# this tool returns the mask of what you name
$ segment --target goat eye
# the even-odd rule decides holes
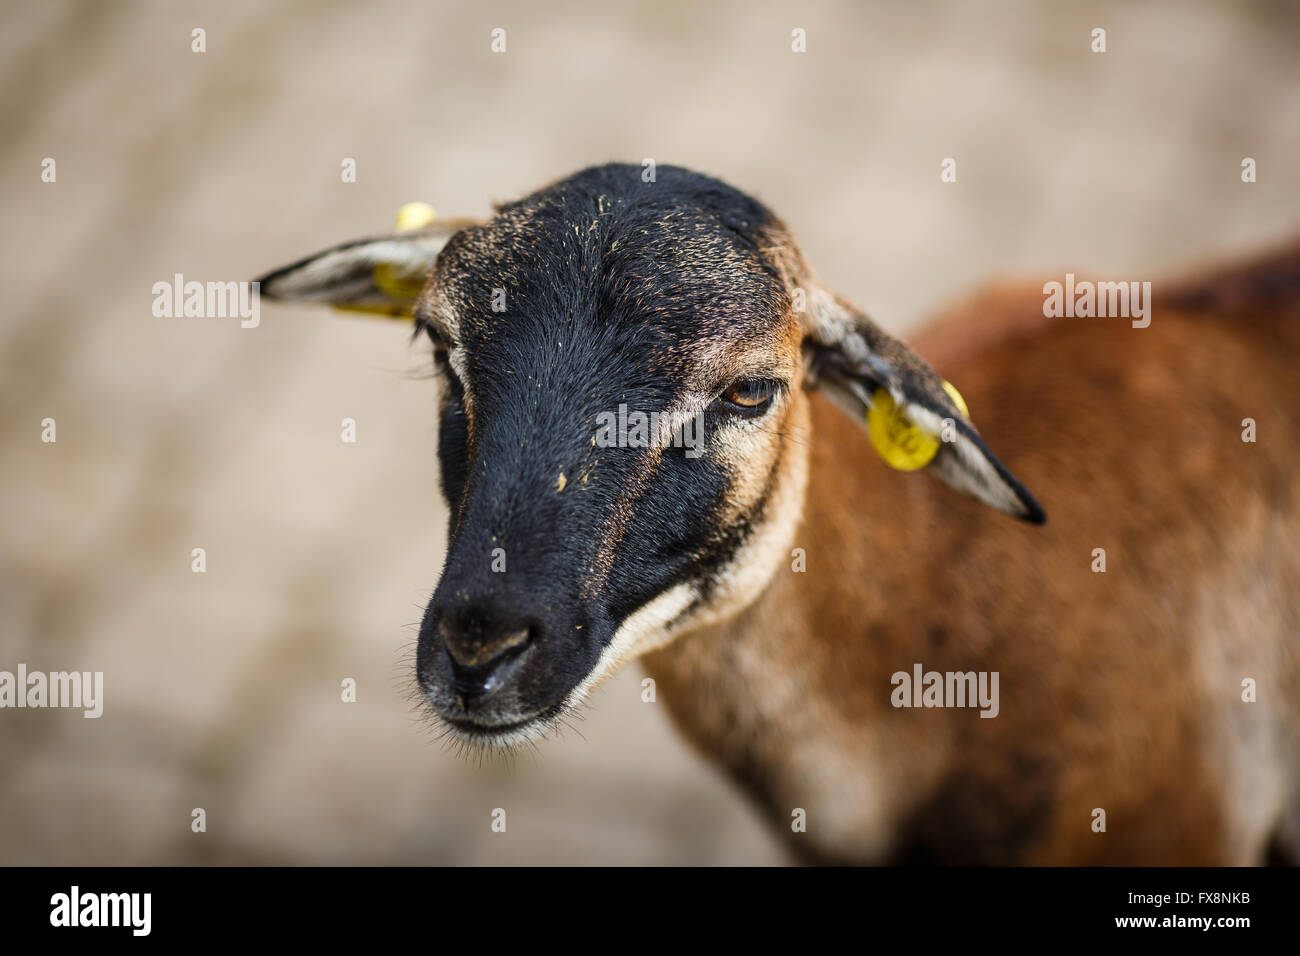
[[[745,379],[733,384],[723,392],[722,397],[725,402],[747,412],[755,412],[769,405],[776,391],[776,384],[770,380],[758,379]]]

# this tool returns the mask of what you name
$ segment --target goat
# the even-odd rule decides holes
[[[681,168],[593,167],[498,209],[486,222],[456,220],[337,246],[261,278],[262,295],[411,317],[432,346],[440,383],[439,470],[451,517],[446,565],[418,632],[417,677],[428,706],[459,740],[506,749],[537,738],[623,664],[640,657],[685,737],[739,781],[807,861],[863,863],[1243,864],[1300,852],[1300,404],[1300,246],[1208,277],[1157,286],[1155,321],[1045,317],[1044,288],[997,286],[955,309],[915,341],[945,377],[816,279],[780,219],[740,190]],[[659,413],[640,440],[597,441],[617,409]],[[705,441],[693,453],[676,440],[690,421],[702,422]],[[965,497],[907,471],[924,470]],[[1045,496],[1045,511],[1016,474]]]

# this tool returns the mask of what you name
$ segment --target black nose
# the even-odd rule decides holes
[[[437,623],[437,632],[445,649],[455,691],[466,701],[476,701],[490,696],[502,687],[521,666],[534,641],[536,629],[527,623],[516,621],[506,624],[485,624],[481,619],[445,617]]]

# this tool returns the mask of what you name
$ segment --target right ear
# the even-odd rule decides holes
[[[386,236],[349,241],[268,273],[259,279],[261,295],[271,300],[325,303],[341,309],[408,319],[442,249],[454,234],[477,222],[469,219],[438,221]]]
[[[1044,511],[1026,487],[995,457],[978,433],[956,388],[939,377],[920,356],[885,332],[852,305],[813,282],[806,316],[810,382],[820,386],[828,397],[866,427],[873,445],[888,465],[908,472],[924,467],[948,485],[991,506],[1037,525],[1046,521]]]

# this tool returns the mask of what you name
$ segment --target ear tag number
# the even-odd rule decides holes
[[[915,471],[929,464],[938,452],[941,439],[917,427],[904,413],[884,387],[875,390],[867,415],[867,423],[870,442],[887,465],[901,471]],[[945,381],[942,385],[963,416],[969,419],[969,412],[963,398],[954,386]]]

